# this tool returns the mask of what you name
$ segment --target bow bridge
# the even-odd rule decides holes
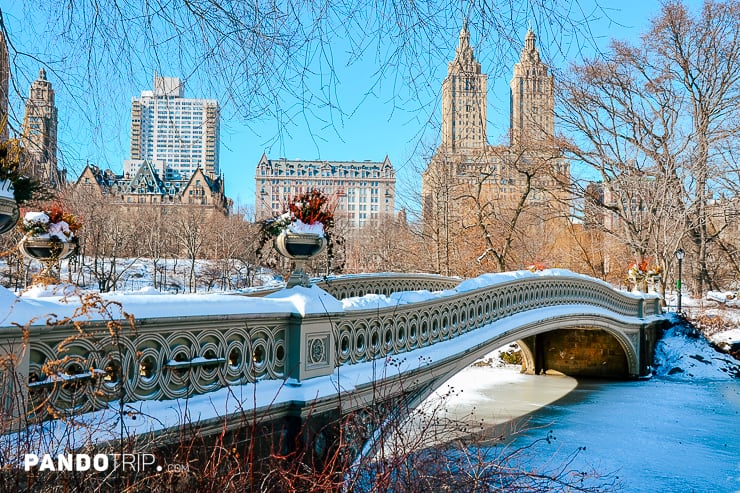
[[[8,292],[1,293],[10,304],[0,330],[5,369],[2,375],[4,422],[16,417],[16,423],[84,414],[89,417],[113,413],[125,420],[129,430],[163,433],[180,427],[185,415],[198,422],[204,432],[239,426],[230,418],[247,413],[272,420],[325,413],[347,413],[367,407],[378,399],[379,382],[384,383],[384,398],[403,394],[411,404],[420,402],[451,376],[496,348],[517,341],[523,351],[525,372],[538,373],[550,369],[573,375],[631,378],[649,375],[658,326],[665,320],[658,296],[620,293],[601,281],[565,271],[553,270],[538,273],[522,272],[486,275],[466,281],[439,276],[385,274],[329,278],[309,288],[282,290],[263,297],[231,295],[107,295],[86,311],[87,320],[80,319],[80,294],[61,298],[8,298]],[[111,324],[121,316],[110,314],[119,302],[123,310],[136,315],[135,326]],[[48,313],[53,313],[59,322],[49,326]]]

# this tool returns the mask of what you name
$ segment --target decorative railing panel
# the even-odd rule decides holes
[[[138,319],[136,328],[111,333],[105,322],[91,322],[81,331],[71,325],[54,327],[34,326],[26,333],[15,327],[0,328],[0,338],[9,347],[19,348],[25,344],[27,368],[23,370],[28,379],[27,406],[32,416],[42,419],[57,414],[77,413],[137,400],[172,399],[210,392],[226,386],[250,383],[263,379],[291,379],[292,383],[316,376],[332,374],[335,367],[403,353],[451,339],[504,318],[534,310],[566,305],[585,305],[605,310],[616,318],[642,319],[660,314],[661,309],[657,298],[639,298],[615,291],[602,283],[574,275],[538,275],[480,287],[451,289],[459,283],[457,279],[429,276],[403,276],[378,275],[330,280],[325,288],[339,298],[375,293],[389,294],[401,290],[433,290],[424,301],[380,308],[321,313],[249,313],[225,315]]]
[[[281,379],[285,377],[286,333],[290,316],[272,319],[260,317],[256,320],[213,321],[203,317],[190,319],[185,327],[180,320],[152,320],[133,331],[124,327],[116,336],[93,326],[81,333],[70,327],[56,327],[52,329],[33,329],[29,337],[29,410],[39,414],[81,412],[112,405],[121,400],[125,402],[154,399],[171,399],[209,392],[225,386],[243,384],[262,379]]]
[[[424,302],[379,309],[346,312],[338,321],[335,329],[336,351],[336,365],[356,363],[396,354],[437,343],[513,315],[532,310],[560,305],[582,304],[601,308],[622,316],[640,318],[661,313],[656,299],[644,300],[622,294],[601,283],[575,278],[570,279],[559,277],[528,278],[456,294]]]

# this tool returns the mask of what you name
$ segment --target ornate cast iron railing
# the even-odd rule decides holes
[[[149,318],[137,321],[135,330],[125,329],[112,334],[104,322],[89,323],[81,332],[73,326],[34,326],[26,333],[16,327],[0,328],[0,341],[20,380],[28,380],[27,391],[13,393],[15,399],[23,398],[26,413],[40,419],[56,414],[78,413],[109,406],[121,399],[125,402],[152,399],[174,399],[265,379],[285,379],[292,383],[317,376],[330,375],[337,366],[358,363],[435,344],[519,313],[565,305],[587,305],[620,317],[641,320],[662,313],[658,297],[636,297],[616,291],[603,283],[576,275],[532,276],[487,286],[452,289],[460,280],[430,276],[402,276],[381,275],[330,280],[324,287],[338,298],[371,292],[388,294],[397,290],[448,289],[431,294],[425,301],[334,313],[313,313],[302,316],[296,313],[270,314],[249,313],[233,315]],[[5,369],[5,410],[10,413],[7,395],[13,385]],[[16,381],[14,389],[22,388],[25,383]]]

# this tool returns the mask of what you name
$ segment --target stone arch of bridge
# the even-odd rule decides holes
[[[534,354],[529,346],[521,341],[528,338],[561,330],[580,330],[597,331],[612,337],[623,351],[628,374],[623,376],[636,378],[641,375],[641,340],[648,328],[655,329],[658,324],[630,324],[608,314],[592,314],[587,315],[567,314],[524,323],[501,332],[492,330],[492,337],[476,346],[442,360],[431,363],[425,367],[396,376],[390,384],[399,391],[395,394],[387,389],[381,394],[386,400],[380,403],[367,392],[377,392],[377,388],[358,388],[359,393],[354,393],[352,398],[354,402],[362,403],[359,407],[349,406],[343,407],[344,413],[365,412],[365,407],[380,406],[374,411],[382,413],[390,402],[396,412],[405,413],[417,407],[448,380],[480,358],[500,347],[513,342],[519,342],[522,349],[529,368],[534,368]],[[498,324],[508,324],[511,320],[502,320]],[[364,398],[359,397],[365,392]]]
[[[500,347],[515,342],[520,342],[528,368],[535,368],[534,355],[530,347],[521,342],[529,337],[560,330],[596,330],[604,332],[614,338],[622,349],[626,358],[627,372],[624,378],[636,378],[640,376],[640,352],[639,345],[644,327],[630,325],[608,315],[565,315],[527,323],[494,336],[482,343],[461,353],[431,364],[427,367],[403,376],[401,378],[415,381],[417,390],[410,402],[410,408],[418,405],[448,380],[480,358]]]
[[[557,329],[516,341],[522,353],[522,371],[528,374],[541,374],[553,370],[575,377],[628,378],[628,359],[631,349],[629,343],[619,338],[619,334],[596,327],[575,327],[568,329]]]

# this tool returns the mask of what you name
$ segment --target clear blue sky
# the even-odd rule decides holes
[[[448,46],[429,58],[429,74],[424,91],[416,96],[405,92],[396,79],[386,78],[371,89],[369,82],[377,69],[374,52],[348,67],[345,62],[348,48],[340,38],[331,47],[339,80],[334,95],[344,114],[321,107],[292,111],[292,121],[280,122],[270,118],[252,119],[247,125],[223,94],[207,93],[197,86],[186,85],[186,97],[218,98],[222,106],[220,167],[225,176],[227,195],[242,206],[254,202],[254,169],[263,152],[271,158],[346,160],[382,160],[387,154],[397,170],[398,207],[414,208],[415,195],[420,189],[420,173],[428,156],[439,142],[440,93],[449,60],[453,57],[460,22],[453,22],[452,28],[440,42]],[[111,91],[109,105],[98,103],[93,108],[84,97],[84,81],[63,82],[67,60],[57,47],[63,43],[52,35],[60,19],[49,19],[30,24],[25,21],[28,0],[2,0],[3,19],[16,51],[35,55],[58,70],[47,70],[47,77],[55,87],[59,117],[59,139],[60,158],[75,177],[88,161],[121,172],[123,160],[128,158],[130,98],[151,87],[153,74],[144,72],[130,74],[128,86]],[[508,129],[509,98],[508,86],[514,61],[518,58],[521,44],[494,54],[502,46],[491,37],[484,38],[471,25],[471,40],[483,71],[489,74],[489,117],[488,134],[490,144],[499,142]],[[660,0],[600,1],[609,16],[588,24],[597,44],[603,49],[611,38],[634,40],[647,29],[648,20],[659,12]],[[27,96],[30,81],[36,78],[41,63],[29,57],[17,57],[14,61],[19,69],[13,75],[17,90]],[[580,54],[575,46],[565,46],[565,54],[553,49],[545,35],[538,32],[541,51],[556,67],[563,68]],[[11,89],[11,118],[22,119],[21,99]],[[100,60],[100,73],[119,70],[115,60]],[[587,12],[592,9],[593,0],[565,0]],[[315,74],[313,84],[325,84],[324,74]],[[526,28],[511,34],[522,41]],[[164,76],[183,77],[179,73],[161,71]]]

